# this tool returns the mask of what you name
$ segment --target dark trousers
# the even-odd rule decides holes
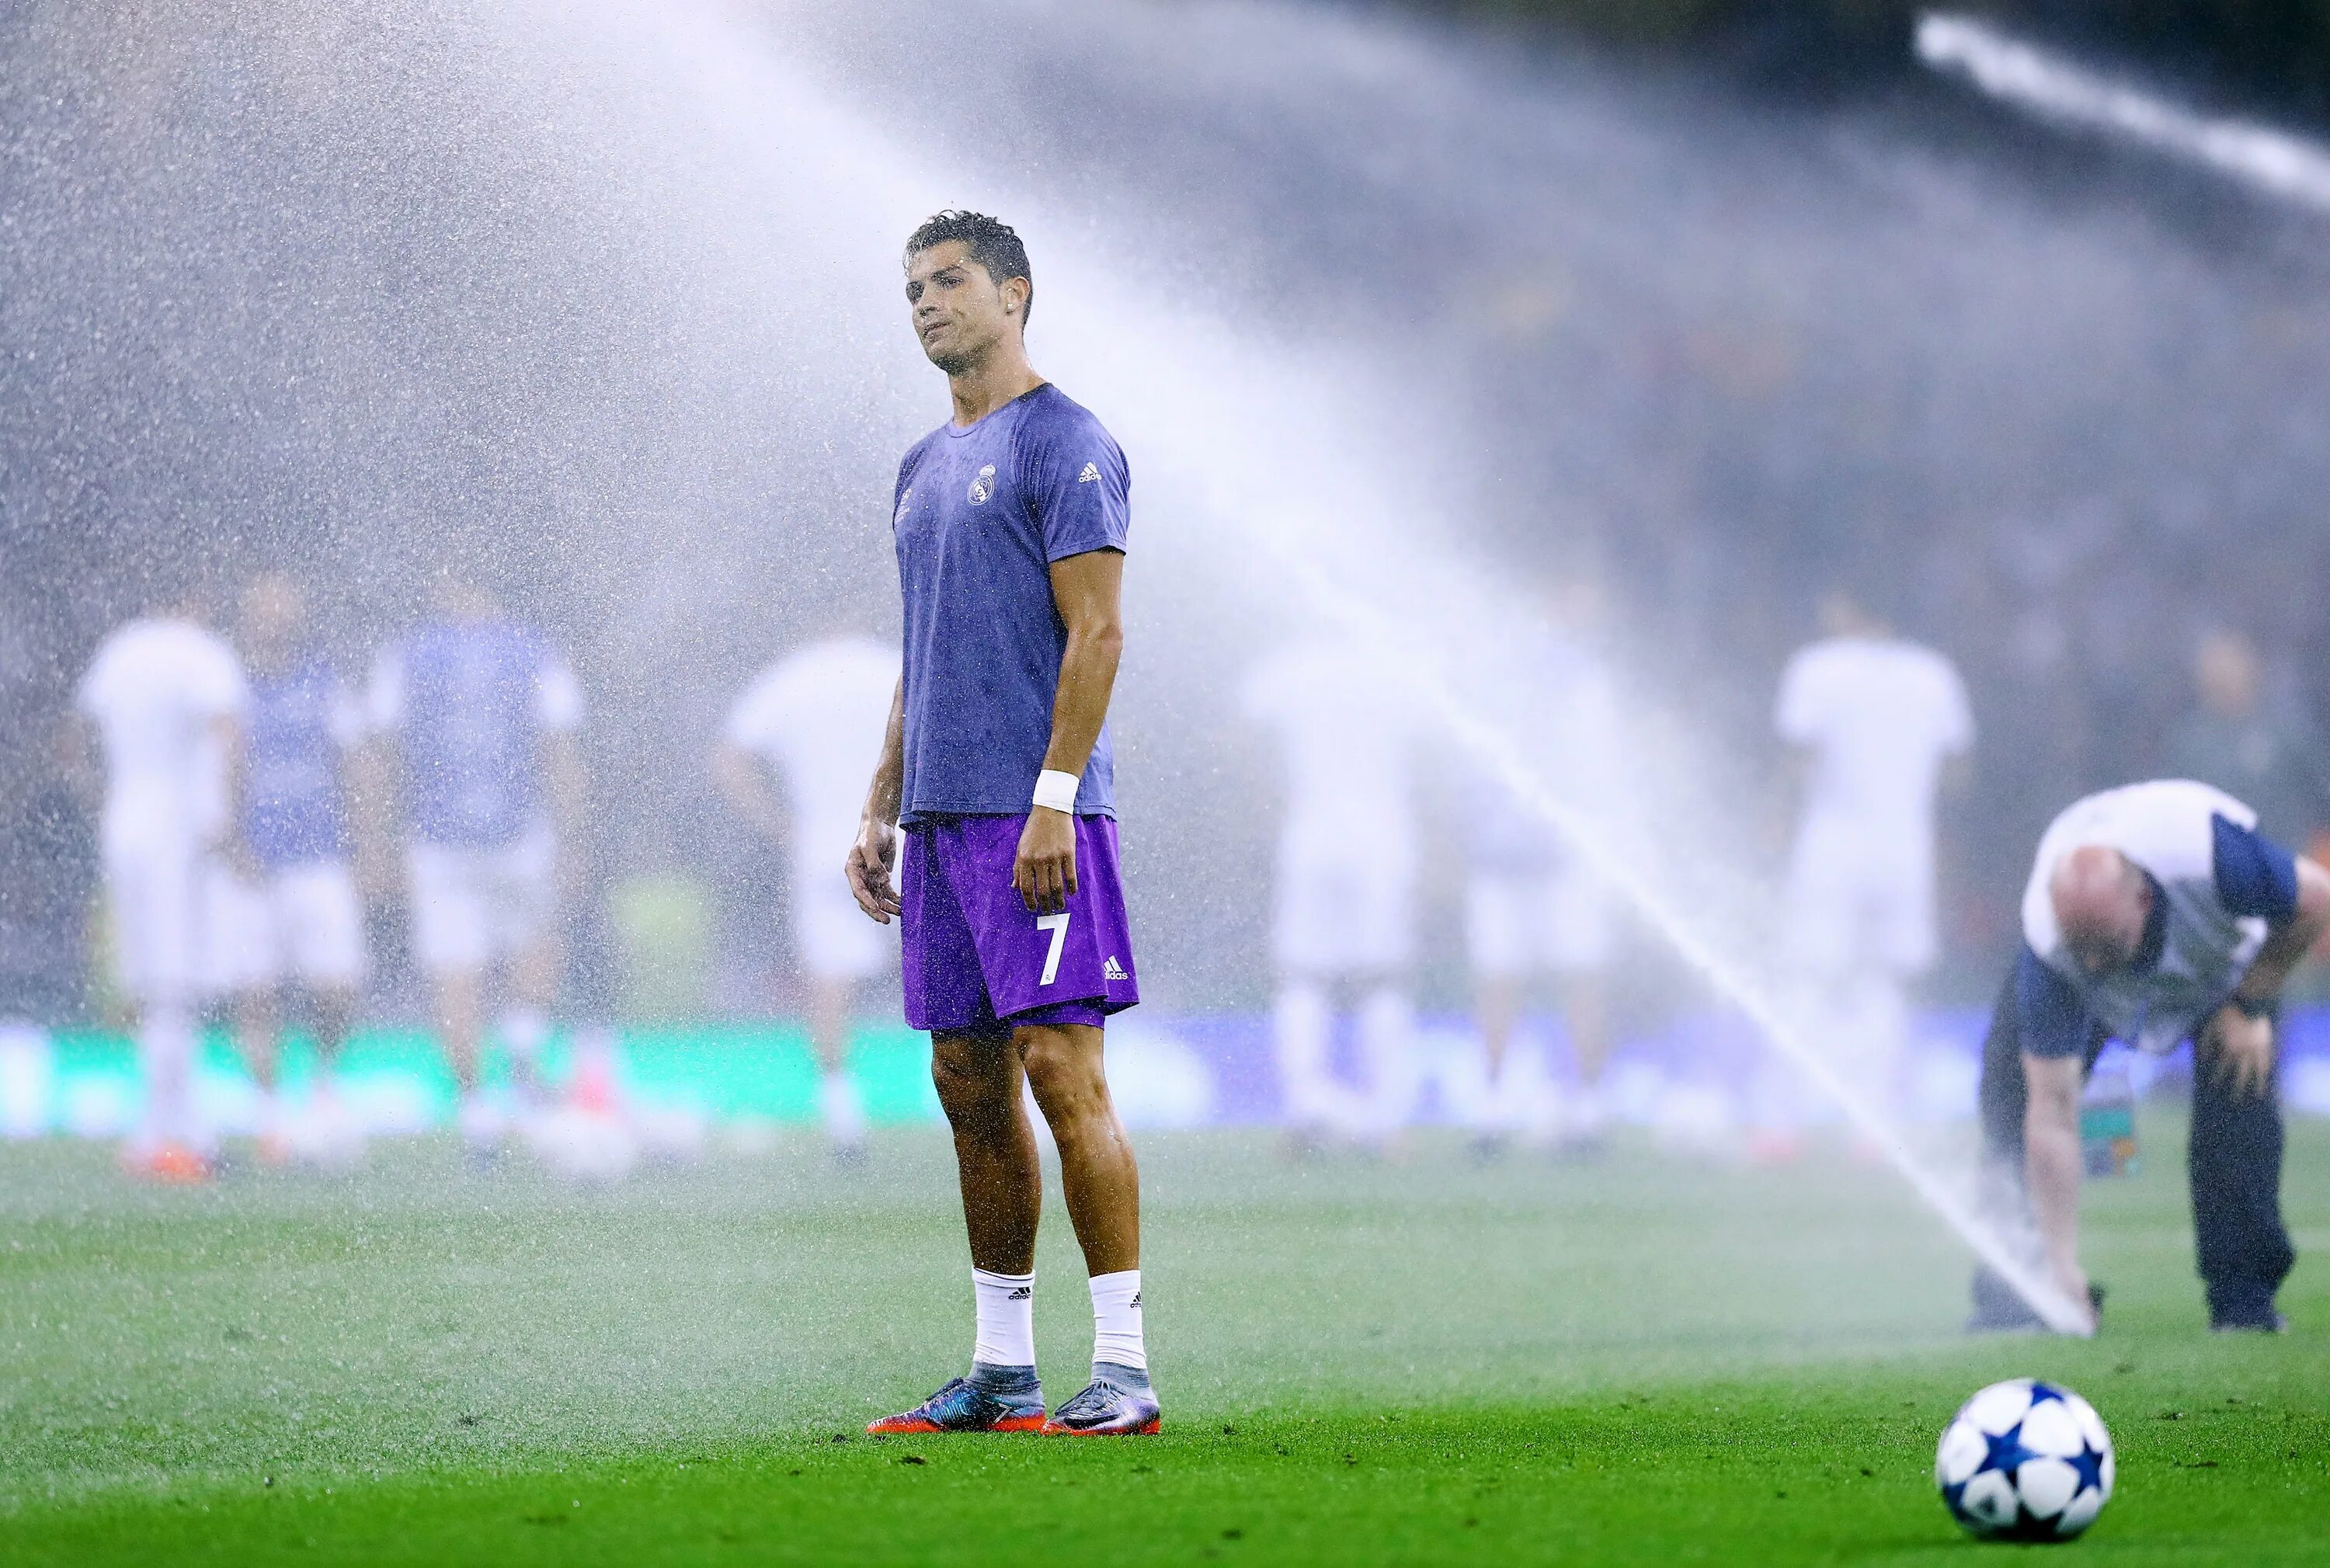
[[[2213,1320],[2250,1320],[2270,1314],[2274,1294],[2294,1264],[2294,1249],[2281,1217],[2279,1195],[2285,1140],[2278,1063],[2262,1093],[2239,1093],[2219,1082],[2213,1051],[2196,1041],[2187,1167],[2194,1220],[2198,1267]],[[1995,1210],[2002,1189],[2016,1223],[2027,1226],[2027,1204],[2023,1196],[2024,1125],[2027,1097],[2014,982],[2011,973],[1995,1006],[1984,1041],[1978,1092],[1986,1195]],[[2003,1280],[1986,1269],[1978,1269],[1973,1289],[1977,1319],[2002,1322],[2032,1316]],[[2085,1044],[2083,1070],[2091,1069],[2107,1037],[2098,1027]]]

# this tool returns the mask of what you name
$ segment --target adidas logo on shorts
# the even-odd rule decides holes
[[[1077,483],[1097,482],[1101,477],[1095,462],[1087,461],[1078,477]]]
[[[1103,979],[1110,981],[1121,981],[1126,979],[1128,976],[1114,956],[1111,955],[1103,962]]]

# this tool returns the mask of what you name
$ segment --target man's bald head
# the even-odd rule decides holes
[[[2141,946],[2153,897],[2150,883],[2122,852],[2102,845],[2081,845],[2060,857],[2050,876],[2049,896],[2064,944],[2085,972],[2098,976],[2127,966]]]

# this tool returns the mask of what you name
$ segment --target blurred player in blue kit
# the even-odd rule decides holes
[[[585,775],[575,735],[582,718],[582,688],[567,662],[537,629],[510,616],[476,572],[449,562],[434,581],[436,617],[382,653],[372,674],[367,717],[383,758],[374,767],[394,779],[405,821],[412,941],[418,961],[432,983],[438,1024],[461,1096],[457,1122],[469,1155],[480,1162],[497,1156],[511,1119],[510,1108],[484,1092],[478,1072],[488,984],[498,968],[507,1002],[499,1027],[523,1110],[535,1098],[535,1063],[546,1040],[561,969],[560,913],[578,882]]]
[[[980,213],[942,213],[918,229],[905,246],[905,292],[917,340],[949,381],[954,417],[909,449],[899,469],[892,518],[905,610],[904,663],[886,738],[845,871],[858,905],[875,921],[901,920],[906,1021],[932,1034],[933,1079],[954,1138],[971,1259],[977,1330],[971,1370],[913,1410],[871,1423],[871,1432],[1037,1431],[1071,1434],[1153,1432],[1160,1422],[1142,1334],[1138,1170],[1103,1076],[1103,1023],[1139,998],[1118,864],[1112,746],[1104,722],[1122,645],[1120,598],[1130,482],[1124,455],[1097,420],[1032,370],[1023,337],[1034,291],[1026,250],[1012,229]],[[1090,1384],[1047,1416],[1035,1362],[1031,1314],[1041,1170],[1022,1091],[1030,1090],[1057,1144],[1066,1205],[1088,1268],[1096,1333]]]
[[[270,571],[255,579],[244,591],[235,636],[249,683],[235,863],[212,936],[216,987],[233,997],[239,1044],[263,1096],[260,1151],[270,1161],[348,1164],[360,1155],[361,1131],[331,1090],[330,1067],[346,1035],[366,971],[363,915],[352,866],[353,845],[345,789],[346,764],[364,735],[355,694],[307,644],[305,597],[292,578]],[[282,987],[295,980],[306,990],[318,1065],[309,1104],[298,1114],[282,1101],[276,1078]]]
[[[1979,1094],[1987,1206],[2060,1293],[2082,1310],[2093,1310],[2078,1250],[2080,1084],[2109,1037],[2157,1054],[2193,1043],[2193,1095],[2188,1160],[2199,1265],[2213,1328],[2273,1331],[2282,1326],[2274,1296],[2295,1260],[2278,1201],[2284,1135],[2277,1065],[2278,997],[2290,971],[2330,922],[2330,872],[2259,835],[2250,808],[2207,784],[2162,779],[2105,791],[2072,804],[2046,829],[2022,899],[2023,947],[1998,999],[1984,1045]],[[2039,1320],[2005,1283],[1985,1270],[1975,1279],[1975,1328],[2036,1328]]]

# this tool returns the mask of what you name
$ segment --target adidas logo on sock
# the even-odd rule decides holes
[[[1104,960],[1103,968],[1103,979],[1109,981],[1122,981],[1128,978],[1127,974],[1113,954]]]
[[[1012,1288],[1007,1294],[1007,1299],[1011,1300],[1028,1299],[1032,1298],[1032,1286],[1022,1285]]]
[[[1101,477],[1095,463],[1088,461],[1078,477],[1077,483],[1097,482]]]
[[[1134,1308],[1140,1308],[1142,1303],[1141,1292],[1136,1291],[1130,1303],[1131,1307]]]

